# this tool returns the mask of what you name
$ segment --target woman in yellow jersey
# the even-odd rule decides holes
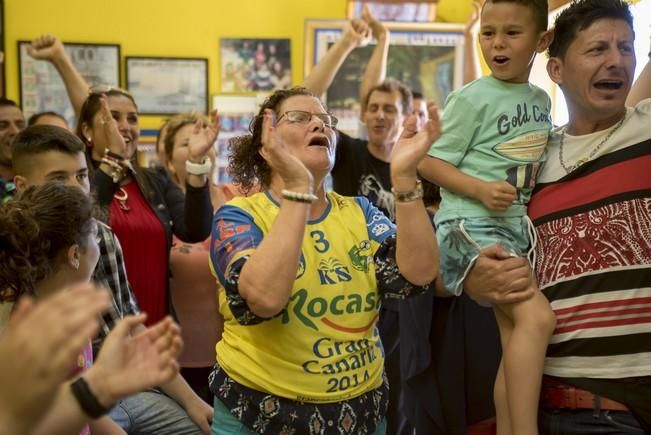
[[[234,140],[229,164],[235,182],[246,188],[259,181],[261,192],[252,196],[233,199],[217,212],[212,229],[211,265],[224,290],[220,294],[220,310],[225,320],[223,337],[217,346],[217,363],[209,379],[215,401],[212,434],[254,433],[275,434],[384,434],[389,389],[383,373],[383,349],[375,327],[382,298],[400,298],[425,291],[438,272],[438,252],[433,228],[422,200],[422,189],[417,180],[416,165],[440,132],[436,108],[429,105],[430,119],[419,133],[416,116],[410,117],[392,155],[391,175],[396,201],[395,225],[364,197],[351,198],[325,191],[324,183],[335,162],[336,118],[328,114],[320,100],[303,88],[277,91],[264,102],[258,116],[252,121],[251,134]]]

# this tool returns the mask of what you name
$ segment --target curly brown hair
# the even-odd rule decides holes
[[[85,249],[87,238],[93,227],[94,209],[92,201],[81,189],[54,182],[29,188],[0,208],[0,302],[13,302],[24,294],[33,294],[36,283],[46,278],[53,270],[53,260],[64,249],[76,244]]]
[[[258,113],[253,119],[249,128],[251,133],[231,139],[229,146],[229,173],[236,184],[240,184],[243,191],[247,193],[258,183],[264,191],[269,187],[271,180],[271,169],[259,152],[262,145],[261,140],[262,134],[263,114],[266,109],[271,109],[278,116],[278,110],[284,101],[293,96],[309,96],[319,99],[305,87],[294,87],[289,89],[277,90],[263,102]]]

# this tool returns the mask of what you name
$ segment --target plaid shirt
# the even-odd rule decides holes
[[[93,279],[96,283],[110,289],[112,295],[113,305],[112,310],[104,315],[98,335],[93,341],[93,347],[96,354],[104,339],[117,322],[127,315],[138,314],[140,310],[127,278],[121,247],[118,240],[110,227],[98,221],[98,230],[100,254],[99,260],[94,272]]]

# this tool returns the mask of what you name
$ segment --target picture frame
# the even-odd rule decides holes
[[[18,61],[20,102],[25,117],[29,118],[33,114],[45,111],[53,111],[63,116],[72,127],[76,124],[76,117],[65,88],[64,84],[55,68],[47,61],[34,59],[26,53],[31,41],[17,41],[19,63]],[[105,84],[113,86],[120,86],[121,79],[120,44],[108,44],[69,42],[64,42],[64,47],[66,52],[79,72],[90,85],[99,84]]]
[[[388,21],[401,22],[434,22],[436,18],[437,5],[437,1],[409,1],[409,0],[390,2],[386,1],[360,0],[347,0],[347,19],[360,18],[364,4],[368,6],[372,14],[380,21],[384,22]]]
[[[386,77],[400,80],[413,90],[421,92],[427,100],[432,100],[442,108],[447,97],[452,90],[461,87],[463,80],[464,24],[432,23],[406,23],[390,22],[385,23],[391,34]],[[335,77],[324,98],[331,112],[339,118],[338,129],[357,137],[364,133],[360,126],[359,118],[360,114],[359,89],[361,78],[375,45],[373,42],[366,47],[357,48],[347,57]],[[306,20],[305,64],[304,69],[306,77],[313,67],[325,54],[330,46],[341,37],[346,21],[342,20]],[[420,71],[415,76],[412,71]]]
[[[126,64],[126,87],[137,102],[140,114],[149,115],[169,115],[191,111],[207,114],[209,110],[208,87],[208,58],[147,57],[141,56],[127,56],[125,60]]]
[[[238,93],[267,92],[279,89],[285,89],[291,87],[292,83],[291,76],[291,40],[287,38],[221,38],[220,43],[220,61],[221,65],[220,86],[220,93]]]
[[[228,157],[230,153],[230,142],[233,138],[250,133],[249,127],[261,103],[267,94],[239,95],[221,94],[213,95],[213,106],[219,110],[220,120],[221,126],[215,149],[216,153],[215,170],[213,174],[213,183],[218,184],[226,184],[232,181],[230,174],[228,172]]]

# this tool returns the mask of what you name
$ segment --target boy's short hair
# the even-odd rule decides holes
[[[554,25],[554,37],[552,42],[548,49],[548,53],[549,57],[554,57],[563,58],[572,42],[576,39],[577,33],[588,28],[596,21],[600,19],[620,19],[625,21],[633,31],[633,18],[628,3],[622,0],[576,0],[556,17]]]
[[[400,81],[392,79],[388,79],[371,88],[365,97],[364,102],[364,107],[368,107],[368,103],[373,92],[378,91],[378,92],[391,93],[395,91],[399,92],[401,97],[402,111],[405,115],[411,113],[412,103],[413,101],[411,91]]]
[[[57,151],[70,155],[74,155],[80,153],[84,153],[85,147],[82,141],[76,136],[67,130],[60,127],[48,125],[36,125],[27,128],[15,136],[11,145],[12,165],[16,173],[20,175],[25,173],[29,169],[38,169],[31,166],[33,162],[32,157],[37,154],[52,151]]]
[[[547,30],[548,26],[548,17],[549,13],[547,0],[487,0],[485,4],[491,3],[495,4],[502,3],[512,3],[524,6],[531,10],[539,32],[543,32]]]

